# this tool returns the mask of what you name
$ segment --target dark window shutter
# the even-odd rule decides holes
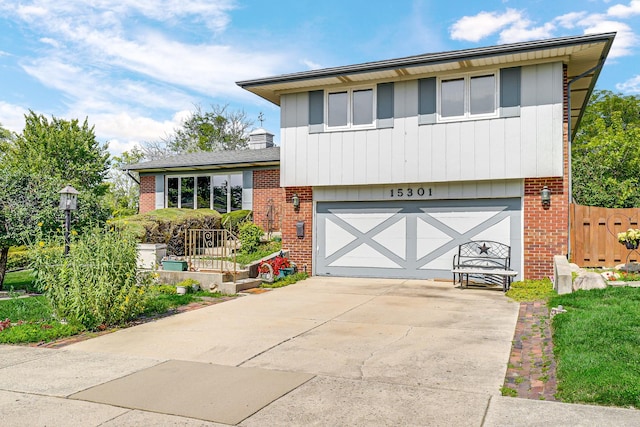
[[[382,83],[377,85],[377,119],[388,119],[394,117],[394,83]]]
[[[324,90],[318,90],[316,91],[309,91],[309,124],[313,125],[324,124]]]
[[[521,100],[520,101],[521,87],[521,67],[513,67],[511,68],[504,68],[500,70],[500,107],[511,107],[520,106]]]
[[[431,78],[419,79],[419,109],[418,113],[421,115],[434,114],[436,113],[436,77]]]

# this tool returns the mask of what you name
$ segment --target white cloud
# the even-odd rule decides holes
[[[562,27],[568,29],[572,29],[576,27],[578,22],[584,18],[588,14],[584,11],[580,12],[571,12],[560,16],[555,18],[553,21]]]
[[[524,18],[520,12],[513,9],[507,9],[504,13],[492,12],[481,12],[473,16],[464,16],[451,26],[450,33],[452,39],[466,41],[477,42],[486,37],[499,31],[506,26],[516,23]]]
[[[638,44],[638,38],[629,25],[616,21],[593,19],[595,20],[587,20],[584,22],[585,26],[584,31],[585,34],[595,34],[609,32],[617,32],[614,42],[607,58],[616,58],[631,55],[633,52],[633,48]]]
[[[55,48],[59,48],[60,47],[60,43],[53,39],[48,37],[44,37],[39,39],[39,41],[43,43],[51,46]]]
[[[620,4],[615,5],[611,7],[607,10],[607,15],[617,18],[627,18],[631,16],[640,14],[640,0],[631,0],[628,6]]]
[[[128,73],[140,74],[143,79],[150,77],[163,84],[178,85],[187,90],[199,92],[208,97],[225,97],[235,99],[252,99],[251,95],[236,86],[235,81],[253,78],[257,68],[264,74],[274,74],[288,62],[280,52],[257,52],[249,47],[238,48],[221,44],[189,44],[176,39],[180,32],[172,30],[171,26],[181,24],[178,18],[189,17],[221,32],[230,21],[227,12],[234,8],[234,2],[229,0],[163,0],[159,2],[142,2],[135,0],[97,0],[87,7],[82,0],[68,0],[64,2],[55,2],[51,0],[37,0],[22,8],[30,11],[30,15],[46,11],[47,19],[34,20],[31,25],[42,33],[41,41],[53,47],[47,54],[61,63],[76,69],[76,73],[98,73],[103,69],[105,75]],[[135,13],[166,24],[162,29],[165,33],[135,24],[130,20]],[[44,85],[52,86],[46,72],[36,73],[31,64],[32,72]],[[13,7],[8,3],[0,3],[0,10]],[[103,80],[97,80],[98,87],[104,85]],[[66,49],[56,49],[56,45],[64,45]]]
[[[323,68],[320,64],[317,63],[307,59],[303,59],[302,61],[301,59],[301,63],[311,70],[315,70]]]
[[[526,17],[523,11],[511,9],[507,9],[504,13],[483,11],[474,16],[466,16],[457,21],[451,28],[451,37],[455,39],[475,42],[492,34],[499,33],[499,43],[508,43],[554,37],[558,27],[572,30],[579,28],[586,34],[592,34],[610,32],[618,32],[608,58],[614,58],[631,55],[639,40],[632,27],[621,20],[640,13],[640,0],[632,0],[628,6],[622,5],[613,6],[608,9],[607,14],[589,13],[582,11],[563,14],[541,25],[537,25]],[[610,19],[617,16],[620,20]]]
[[[640,94],[640,75],[637,75],[622,83],[616,84],[616,89],[628,94]]]
[[[29,112],[24,108],[20,106],[15,105],[0,101],[0,119],[1,117],[0,125],[5,128],[17,133],[22,133],[25,124],[24,115]]]
[[[538,27],[530,27],[532,22],[528,20],[522,20],[501,31],[499,41],[501,43],[512,43],[536,39],[541,39],[553,37],[553,31],[555,27],[551,22]]]

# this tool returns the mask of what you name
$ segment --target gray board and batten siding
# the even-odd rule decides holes
[[[520,107],[501,107],[496,117],[448,122],[429,123],[429,114],[419,114],[419,79],[395,82],[392,91],[385,89],[385,96],[393,95],[393,119],[385,118],[386,125],[366,129],[313,132],[312,127],[325,126],[321,123],[310,124],[309,92],[281,95],[282,153],[281,162],[281,186],[369,185],[395,183],[515,179],[534,177],[563,176],[563,66],[561,62],[548,63],[521,67],[519,82]],[[517,101],[505,95],[500,101],[509,105]],[[314,121],[318,121],[320,111],[315,110]],[[518,77],[502,75],[505,80]],[[393,120],[393,127],[388,127],[389,120]]]

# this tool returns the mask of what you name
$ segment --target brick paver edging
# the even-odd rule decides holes
[[[557,390],[556,363],[553,354],[553,346],[549,313],[546,302],[542,301],[520,303],[518,319],[512,343],[512,347],[503,390],[503,395],[510,395],[530,399],[555,401],[555,394]]]

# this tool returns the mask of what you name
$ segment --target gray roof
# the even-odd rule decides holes
[[[513,66],[531,65],[552,61],[561,61],[567,66],[567,77],[569,81],[577,80],[570,88],[572,134],[576,130],[605,60],[612,45],[615,33],[603,33],[550,39],[419,55],[401,58],[301,72],[238,82],[239,86],[277,105],[281,102],[281,94],[325,89],[346,84],[370,84],[374,82],[382,82],[411,79],[464,72],[471,69],[483,67],[503,68]]]
[[[272,147],[263,149],[252,149],[206,152],[189,153],[167,157],[160,159],[125,166],[122,170],[130,170],[140,172],[175,171],[240,168],[255,166],[260,166],[279,165],[280,161],[280,147]]]

